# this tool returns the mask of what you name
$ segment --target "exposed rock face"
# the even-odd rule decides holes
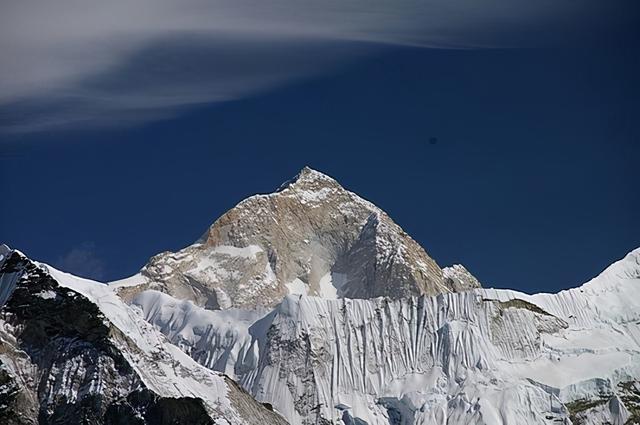
[[[482,287],[480,283],[475,276],[473,276],[462,264],[457,264],[452,266],[443,268],[443,275],[448,286],[452,288],[456,292],[460,292]]]
[[[297,177],[272,194],[252,196],[227,212],[214,223],[198,243],[176,253],[163,253],[152,258],[142,271],[152,283],[148,286],[212,309],[234,307],[273,306],[289,293],[302,293],[330,298],[368,298],[385,296],[396,299],[409,296],[430,295],[452,291],[464,287],[459,282],[444,278],[442,271],[423,249],[382,211],[371,203],[346,190],[333,179],[309,168],[304,168]]]
[[[0,424],[167,424],[214,424],[215,420],[223,419],[229,424],[286,423],[282,418],[267,409],[235,385],[229,385],[226,378],[198,365],[165,341],[163,336],[139,318],[135,320],[135,313],[117,298],[109,287],[100,283],[71,278],[71,285],[77,284],[78,288],[65,287],[44,267],[39,266],[22,255],[3,246],[0,250]],[[98,293],[98,298],[105,301],[104,310],[89,297]],[[138,322],[135,326],[123,326],[129,319]],[[81,286],[88,292],[77,291]],[[120,328],[112,320],[120,322]]]
[[[4,373],[15,390],[15,395],[4,414],[19,417],[24,415],[24,423],[100,423],[106,407],[122,394],[129,392],[142,383],[110,340],[110,330],[96,306],[72,291],[59,290],[57,283],[45,272],[23,257],[15,253],[7,258],[0,272],[4,276],[12,276],[16,281],[12,293],[0,311],[0,320],[3,324],[1,344],[4,355],[0,359]],[[98,385],[103,386],[105,392],[99,393]],[[3,279],[3,286],[9,284],[9,279]]]

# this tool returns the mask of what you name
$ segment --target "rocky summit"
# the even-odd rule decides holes
[[[274,307],[286,294],[301,294],[331,298],[373,298],[382,296],[397,299],[411,296],[432,295],[478,286],[477,281],[446,278],[434,260],[381,209],[344,188],[333,178],[307,167],[272,194],[251,196],[221,216],[195,244],[175,253],[166,252],[153,257],[141,272],[152,284],[148,286],[211,309],[262,306]]]

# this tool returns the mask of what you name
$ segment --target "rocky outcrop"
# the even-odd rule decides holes
[[[477,278],[470,273],[462,264],[457,264],[452,266],[443,268],[443,276],[448,286],[452,288],[454,292],[462,292],[481,287],[481,285]]]
[[[5,414],[34,415],[29,419],[41,423],[101,423],[106,407],[141,384],[129,364],[110,340],[111,330],[96,306],[72,291],[60,290],[57,283],[44,271],[18,253],[10,253],[0,270],[3,275],[13,275],[17,280],[12,292],[0,311],[0,320],[3,324],[1,344],[3,353],[0,362],[5,375],[11,380],[16,390],[15,404],[5,410]],[[18,401],[18,393],[22,399],[31,401],[28,408]]]

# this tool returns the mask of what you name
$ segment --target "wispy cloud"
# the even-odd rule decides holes
[[[398,44],[443,48],[535,45],[626,23],[631,18],[622,11],[627,2],[552,0],[334,0],[113,0],[109,1],[63,0],[48,2],[37,0],[8,0],[3,2],[0,18],[0,127],[15,131],[30,131],[66,125],[127,123],[171,115],[185,106],[237,98],[320,72],[383,45]]]
[[[58,269],[80,276],[96,280],[102,280],[105,276],[105,262],[97,256],[95,244],[91,242],[85,242],[73,248],[59,258],[55,265]]]

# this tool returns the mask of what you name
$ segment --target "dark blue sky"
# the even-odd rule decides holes
[[[218,216],[248,195],[272,191],[306,164],[337,178],[343,185],[382,207],[442,265],[462,262],[487,286],[509,287],[529,292],[554,291],[582,283],[640,244],[640,80],[640,60],[636,46],[571,49],[456,50],[394,48],[338,68],[332,73],[241,100],[193,108],[176,118],[128,127],[0,136],[0,240],[26,252],[30,257],[104,279],[117,279],[134,273],[153,255],[164,250],[176,250],[195,241]]]

